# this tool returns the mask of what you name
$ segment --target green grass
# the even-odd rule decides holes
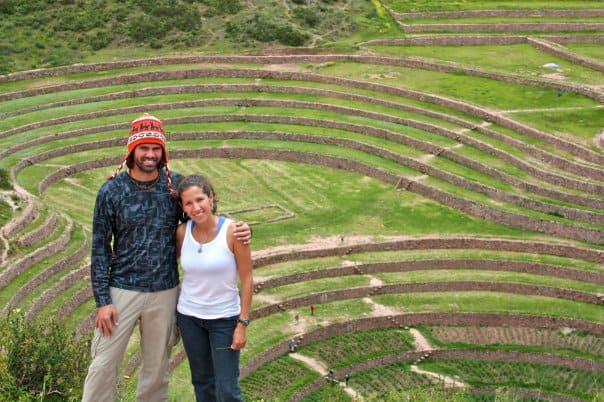
[[[584,145],[597,151],[601,149],[594,145],[594,140],[601,131],[604,126],[604,114],[601,107],[594,107],[575,110],[538,110],[533,112],[529,111],[524,112],[520,110],[509,115],[514,119],[525,122],[531,125],[537,124],[548,132],[557,134],[569,141],[577,141]]]
[[[455,312],[485,312],[519,314],[536,314],[557,317],[568,317],[601,323],[604,323],[604,317],[600,306],[566,300],[535,296],[519,295],[503,293],[474,291],[462,292],[451,291],[437,294],[432,292],[374,296],[375,302],[394,308],[398,308],[402,312],[424,312],[428,311]]]
[[[270,398],[277,398],[280,400],[287,400],[293,396],[293,393],[304,385],[318,378],[319,374],[310,369],[302,363],[288,356],[282,356],[263,366],[256,370],[240,382],[244,398],[249,401],[260,400],[273,400]]]
[[[572,356],[602,361],[604,357],[602,337],[587,333],[570,330],[564,333],[562,329],[532,328],[485,327],[445,326],[416,326],[434,347],[449,349],[511,350],[534,353],[545,353]]]
[[[12,209],[8,203],[3,199],[5,198],[0,198],[0,226],[2,226],[8,222],[11,218],[13,215]]]
[[[553,392],[562,392],[587,401],[604,387],[604,375],[595,371],[572,370],[568,368],[531,363],[511,362],[497,362],[458,360],[455,361],[429,361],[422,363],[420,367],[428,370],[460,376],[466,381],[475,386],[492,386],[519,387],[525,389],[532,389]]]
[[[230,212],[253,208],[267,208],[238,214],[237,218],[256,222],[252,247],[255,253],[279,245],[286,251],[293,244],[320,244],[321,237],[362,236],[369,241],[382,241],[386,237],[478,236],[559,243],[561,239],[480,220],[406,191],[394,191],[393,186],[353,173],[316,166],[269,160],[170,159],[171,169],[183,173],[206,173],[212,178],[221,200],[220,211]],[[231,68],[298,71],[336,78],[344,78],[449,97],[497,111],[555,136],[601,152],[592,141],[604,125],[599,102],[586,97],[554,90],[458,74],[367,63],[327,61],[277,65],[241,63],[181,63],[70,74],[0,83],[2,93],[102,78],[120,79],[124,75],[158,71]],[[434,144],[534,184],[578,194],[586,193],[544,183],[500,159],[449,138],[379,119],[363,117],[357,112],[333,113],[320,106],[313,108],[230,106],[169,109],[171,102],[221,98],[291,100],[342,106],[426,122],[453,130],[462,128],[457,124],[400,109],[347,100],[337,96],[250,91],[157,95],[55,107],[0,119],[0,131],[55,118],[107,110],[164,103],[166,107],[152,112],[163,118],[221,114],[311,117],[384,129]],[[396,312],[494,312],[569,317],[603,324],[602,306],[545,297],[474,291],[380,295],[367,300],[353,299],[318,304],[314,317],[305,305],[255,320],[248,332],[248,345],[240,357],[243,365],[297,334],[372,315],[379,304]],[[316,44],[326,51],[396,57],[422,57],[443,64],[456,63],[514,77],[547,78],[546,62],[561,64],[562,84],[603,85],[600,73],[539,51],[527,45],[485,46],[363,46],[359,42],[380,38],[403,38],[402,32],[377,1],[338,1],[356,27],[349,32],[319,33]],[[306,295],[370,285],[380,281],[386,284],[472,280],[532,284],[602,293],[602,285],[515,272],[452,269],[354,275],[300,282],[258,292],[254,308]],[[253,273],[258,280],[361,263],[457,258],[536,262],[602,274],[602,263],[562,257],[491,250],[435,250],[401,250],[297,260],[257,268]],[[38,229],[52,209],[68,214],[77,224],[67,249],[33,266],[0,291],[0,300],[5,300],[48,265],[72,253],[91,231],[91,213],[97,191],[115,165],[75,174],[50,186],[40,197],[41,213],[22,233]],[[120,84],[33,96],[0,103],[0,114],[85,97],[173,85],[246,83],[323,89],[356,94],[446,113],[480,125],[482,119],[456,110],[387,93],[313,81],[212,77]],[[473,383],[538,389],[541,376],[548,376],[543,389],[583,397],[603,380],[581,372],[570,382],[564,370],[519,364],[491,365],[479,361],[472,363],[445,362],[442,366],[421,365],[445,373],[461,373]],[[410,334],[398,327],[343,335],[302,346],[298,351],[341,368],[373,358],[412,350]],[[239,130],[284,132],[359,141],[411,158],[424,158],[425,152],[397,143],[344,130],[289,124],[239,121],[169,125],[169,133]],[[272,140],[214,140],[170,141],[169,152],[204,147],[241,147],[299,151],[350,158],[412,179],[421,173],[371,154],[340,147]],[[255,371],[242,382],[247,399],[286,400],[320,375],[285,355]],[[482,9],[601,8],[597,1],[531,1],[447,0],[441,2],[396,0],[383,2],[397,11]],[[409,372],[409,361],[353,374],[351,384],[362,396],[385,396],[386,390],[432,386],[432,379]],[[43,177],[63,166],[108,156],[125,155],[125,146],[62,155],[26,168],[17,175],[17,183],[35,195]],[[128,122],[140,113],[127,113],[40,128],[0,139],[3,150],[27,141],[81,128]],[[512,350],[602,359],[587,346],[556,344],[492,343],[478,346],[463,340],[439,345],[487,350]],[[574,222],[494,200],[431,177],[422,182],[480,204],[543,219],[601,229],[602,225]],[[587,210],[596,210],[522,192],[510,185],[441,157],[423,161],[435,167],[517,195]],[[127,130],[114,130],[32,146],[0,160],[0,168],[9,169],[23,158],[72,144],[125,137]],[[80,55],[80,60],[91,63],[185,53],[169,46],[159,49],[141,46],[122,48],[113,47]],[[194,399],[186,359],[171,374],[170,402]],[[568,174],[548,166],[519,149],[473,130],[464,133],[551,172]],[[218,39],[187,49],[187,54],[239,54],[252,48]],[[546,143],[492,124],[496,131],[573,161],[575,157]],[[86,280],[75,283],[42,310],[41,315],[54,315],[66,300],[89,284]],[[80,264],[73,264],[33,291],[19,305],[26,309],[42,293]],[[92,298],[64,319],[75,328],[95,310]],[[11,245],[14,259],[40,247],[58,236],[66,224],[61,221],[49,238],[20,250]],[[601,60],[604,55],[598,45],[568,44],[569,50]],[[348,400],[343,389],[323,388],[306,397],[306,401],[319,401],[326,395]],[[137,371],[121,390],[120,402],[134,401]],[[222,26],[216,19],[204,19],[206,34],[220,36]],[[123,366],[139,349],[137,334],[131,340]],[[0,198],[0,226],[13,214]],[[280,222],[267,222],[287,210],[296,215]],[[252,2],[248,13],[269,2]],[[295,325],[294,314],[299,313],[302,323]],[[573,334],[574,340],[592,335]],[[575,242],[568,243],[598,248],[602,247]],[[531,375],[517,380],[528,370]],[[279,2],[277,8],[292,2]]]
[[[594,59],[601,62],[604,60],[604,52],[601,45],[595,44],[579,44],[572,43],[564,45],[570,50],[577,53]]]
[[[527,44],[513,44],[509,45],[442,46],[370,46],[370,48],[382,53],[400,57],[405,56],[423,57],[442,63],[456,63],[469,68],[480,69],[506,75],[516,75],[531,79],[544,78],[553,71],[543,67],[546,63],[556,63],[561,67],[558,73],[565,80],[587,84],[602,82],[603,78],[601,74],[591,69],[574,64],[566,60],[539,50]]]
[[[512,283],[546,286],[565,289],[573,289],[585,292],[590,292],[596,294],[602,290],[602,286],[594,284],[583,282],[537,275],[526,274],[513,272],[505,272],[466,270],[432,270],[428,271],[414,271],[402,273],[379,273],[374,275],[388,284],[401,283],[415,283],[438,282],[461,281],[474,281]]]
[[[427,235],[437,229],[442,233],[462,233],[503,234],[503,227],[464,216],[457,212],[411,193],[394,191],[391,186],[350,173],[312,166],[272,161],[249,161],[213,160],[174,160],[171,164],[172,170],[185,174],[196,173],[209,174],[216,186],[217,192],[222,201],[221,209],[225,211],[277,204],[296,214],[296,218],[259,226],[254,231],[254,248],[295,243],[305,243],[314,236],[349,235],[355,234],[372,235],[396,235],[404,228],[406,234]],[[72,217],[87,227],[91,225],[90,211],[94,202],[95,191],[114,168],[110,167],[74,176],[74,185],[61,182],[49,187],[44,197],[55,205],[61,205],[78,192],[82,207],[71,211]],[[27,168],[20,176],[25,181],[21,184],[28,187],[39,182],[38,174],[46,174],[43,168],[35,175],[33,168]],[[510,235],[516,230],[505,230]],[[88,189],[81,190],[82,185]]]
[[[520,10],[524,9],[528,10],[551,9],[579,9],[600,8],[597,2],[586,0],[567,0],[561,1],[525,0],[521,1],[515,0],[466,0],[462,1],[456,0],[446,0],[435,2],[428,0],[385,0],[384,4],[399,12],[439,11],[484,10],[498,9],[503,10]]]
[[[413,338],[408,331],[395,327],[386,329],[375,329],[342,334],[329,338],[311,343],[310,345],[299,347],[296,351],[301,354],[323,362],[329,367],[333,369],[337,369],[369,360],[414,350],[414,343]]]

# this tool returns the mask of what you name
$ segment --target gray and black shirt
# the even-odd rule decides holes
[[[179,279],[176,255],[175,232],[183,214],[177,199],[171,196],[167,185],[166,172],[162,168],[159,182],[150,188],[146,189],[132,181],[126,172],[122,172],[102,185],[97,195],[94,212],[92,243],[91,272],[92,289],[97,307],[112,304],[109,289],[111,287],[143,292],[155,292],[178,287]],[[171,171],[172,182],[177,185],[182,176]]]

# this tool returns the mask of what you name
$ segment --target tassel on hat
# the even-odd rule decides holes
[[[109,180],[115,178],[137,146],[144,143],[151,143],[160,145],[162,148],[162,162],[166,169],[168,186],[172,194],[175,193],[168,164],[168,159],[166,147],[166,139],[162,121],[156,117],[144,112],[142,116],[131,122],[131,128],[127,143],[127,153],[125,157],[113,174],[109,178]]]

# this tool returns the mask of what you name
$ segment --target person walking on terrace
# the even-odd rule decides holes
[[[199,175],[184,177],[178,186],[178,194],[183,209],[190,220],[178,226],[176,234],[177,251],[184,272],[181,291],[177,307],[177,320],[188,359],[197,402],[218,401],[243,401],[238,378],[239,372],[240,350],[245,347],[247,340],[246,331],[250,321],[253,287],[251,251],[249,245],[236,241],[234,234],[235,226],[233,220],[217,215],[218,198],[209,179]]]
[[[169,170],[165,134],[162,121],[147,113],[132,122],[127,144],[127,156],[106,183],[102,185],[97,195],[94,210],[92,236],[91,283],[97,310],[94,335],[91,346],[92,359],[84,385],[83,402],[114,402],[117,373],[130,337],[138,321],[140,331],[140,351],[142,359],[137,390],[137,401],[168,401],[169,355],[176,338],[175,314],[179,288],[175,235],[177,226],[183,217],[174,188],[183,176]],[[251,238],[249,225],[238,223],[236,237],[247,244]],[[128,172],[119,172],[126,164]]]

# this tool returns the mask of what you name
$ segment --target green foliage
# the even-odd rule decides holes
[[[143,11],[138,12],[128,19],[127,26],[128,35],[136,42],[151,42],[154,40],[164,38],[168,32],[174,29],[182,31],[193,31],[197,29],[201,26],[201,16],[198,9],[193,5],[188,5],[176,0],[165,0],[151,3],[146,7],[142,7]]]
[[[247,42],[250,38],[260,42],[270,42],[277,41],[282,44],[290,46],[298,46],[302,45],[309,39],[309,35],[300,31],[289,23],[277,20],[271,16],[264,14],[257,14],[249,18],[235,20],[227,22],[226,27],[226,33],[233,42]]]
[[[0,189],[6,189],[4,190],[12,189],[12,186],[10,180],[10,174],[8,170],[6,169],[0,169]]]
[[[407,390],[392,390],[382,394],[374,393],[368,396],[364,401],[369,402],[375,402],[379,401],[390,402],[460,402],[467,400],[467,392],[465,389],[457,390],[449,390],[436,387],[423,387],[417,386]]]
[[[385,393],[379,393],[375,392],[365,396],[359,395],[354,399],[360,402],[460,402],[469,400],[467,391],[465,389],[457,390],[449,390],[436,387],[415,386],[409,389],[403,390],[391,390]],[[351,397],[347,395],[343,388],[327,384],[303,400],[305,402],[317,402],[321,401],[340,402],[347,402],[351,401]],[[512,401],[505,392],[501,392],[502,399],[495,399],[499,402],[505,402]]]
[[[21,312],[13,311],[4,318],[0,325],[0,400],[25,401],[74,401],[80,398],[81,390],[89,361],[89,342],[85,340],[74,340],[73,335],[64,324],[53,319],[40,319],[26,320]]]
[[[209,17],[220,15],[232,15],[236,14],[243,9],[243,5],[242,5],[240,0],[206,0],[205,3],[209,8],[204,12],[204,16]]]

